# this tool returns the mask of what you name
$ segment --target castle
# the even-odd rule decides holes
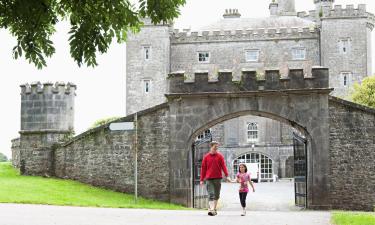
[[[128,113],[135,113],[119,119],[114,123],[131,122],[136,125],[138,131],[112,129],[110,124],[105,124],[73,137],[75,85],[70,83],[36,83],[21,85],[21,124],[20,137],[12,141],[12,163],[25,175],[42,175],[70,179],[127,193],[134,193],[136,189],[141,196],[198,208],[202,207],[207,197],[201,187],[194,182],[198,173],[200,152],[196,147],[197,140],[205,141],[208,137],[218,139],[224,144],[221,148],[233,173],[237,162],[261,162],[261,181],[271,181],[274,174],[284,177],[294,176],[296,204],[311,209],[355,209],[372,211],[375,201],[373,192],[375,172],[375,110],[331,96],[332,87],[336,87],[334,94],[344,93],[355,79],[360,80],[370,72],[370,54],[367,50],[373,22],[372,14],[367,13],[363,4],[356,9],[351,6],[332,8],[332,1],[315,1],[318,10],[308,13],[295,13],[293,1],[281,1],[270,3],[271,17],[262,19],[241,19],[238,10],[227,10],[224,19],[202,31],[174,31],[170,25],[146,25],[139,34],[130,37],[127,49]],[[291,148],[291,132],[296,132],[301,138]],[[299,170],[290,171],[290,164]],[[347,29],[340,27],[340,23],[346,24]],[[331,62],[335,67],[326,68]],[[293,150],[297,152],[292,159]],[[354,180],[348,183],[348,177]]]
[[[221,20],[195,31],[187,29],[181,30],[174,30],[172,25],[153,25],[147,19],[140,33],[129,37],[127,44],[127,105],[127,114],[151,107],[166,101],[165,94],[169,91],[167,74],[183,73],[187,82],[193,81],[193,74],[208,73],[211,82],[215,82],[219,72],[232,72],[234,81],[239,80],[245,71],[255,71],[258,77],[263,78],[266,70],[275,69],[279,70],[282,77],[286,77],[290,69],[304,69],[304,77],[311,77],[312,66],[323,66],[330,69],[329,86],[334,89],[331,95],[342,97],[346,97],[355,82],[360,82],[367,76],[372,74],[371,62],[371,32],[374,26],[374,16],[366,11],[366,6],[362,4],[355,8],[352,4],[345,7],[338,5],[333,6],[334,0],[314,0],[315,9],[308,12],[296,12],[294,0],[279,0],[269,3],[270,16],[263,18],[243,18],[237,9],[226,10]],[[266,118],[253,116],[242,116],[212,127],[196,138],[200,139],[211,136],[223,144],[220,149],[224,154],[232,174],[237,170],[238,162],[261,162],[261,178],[265,181],[273,180],[275,174],[279,177],[293,177],[292,160],[293,155],[292,136],[293,130],[289,125]]]

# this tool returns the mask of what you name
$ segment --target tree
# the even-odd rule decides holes
[[[370,107],[375,108],[375,76],[371,76],[364,79],[363,78],[362,84],[357,84],[359,83],[354,84],[354,90],[351,96],[351,98],[354,102]]]
[[[108,117],[110,118],[106,118],[100,119],[94,122],[93,125],[89,128],[93,128],[98,127],[105,124],[109,123],[122,117]]]
[[[142,24],[142,18],[149,17],[154,24],[165,23],[174,19],[179,15],[179,7],[185,4],[185,0],[138,0],[138,7],[130,3],[130,0],[0,0],[0,27],[8,30],[17,40],[17,44],[13,49],[13,57],[16,59],[23,56],[30,62],[40,69],[47,65],[44,57],[50,57],[55,53],[55,49],[51,40],[51,35],[55,33],[55,26],[59,21],[66,20],[70,22],[69,40],[71,57],[77,62],[78,66],[85,64],[93,67],[97,65],[96,58],[96,52],[105,53],[115,37],[118,43],[126,42],[127,32],[135,32],[139,31]]]
[[[8,160],[7,156],[0,152],[0,162],[4,162],[8,161]]]

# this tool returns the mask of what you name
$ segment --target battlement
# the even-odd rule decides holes
[[[374,19],[374,15],[372,13],[368,13],[366,10],[366,5],[364,4],[359,4],[356,9],[351,3],[351,5],[347,5],[344,9],[342,5],[336,5],[332,8],[328,6],[324,6],[321,11],[317,12],[316,10],[310,10],[309,13],[303,12],[298,12],[297,15],[298,17],[307,19],[319,17],[323,19],[332,18],[336,18],[357,17],[367,17],[371,19],[372,20]]]
[[[34,83],[20,85],[21,89],[21,134],[25,132],[67,132],[73,129],[74,125],[73,121],[74,115],[74,102],[76,85],[72,83],[57,82],[54,84],[51,82],[46,82],[42,84],[41,82],[32,82]]]
[[[289,27],[267,28],[250,29],[234,30],[227,30],[205,31],[195,31],[185,30],[181,31],[177,29],[174,30],[172,38],[172,42],[176,43],[185,42],[205,42],[209,41],[240,40],[248,40],[271,39],[279,39],[302,38],[317,38],[317,31],[315,26],[312,27]]]
[[[31,82],[33,83],[29,84],[28,83],[20,85],[21,89],[21,94],[23,95],[36,94],[67,94],[67,95],[71,94],[75,94],[75,91],[77,87],[75,84],[69,82],[66,84],[63,82],[57,82],[54,84],[51,82],[46,82],[42,84],[41,82]]]
[[[329,89],[329,75],[328,68],[318,67],[312,67],[312,77],[304,77],[304,73],[303,69],[290,69],[289,72],[288,77],[282,78],[278,69],[277,68],[271,69],[266,69],[265,75],[264,77],[257,74],[255,70],[249,69],[242,69],[242,73],[241,80],[233,80],[232,72],[229,70],[219,70],[218,79],[216,80],[209,80],[208,73],[207,71],[199,71],[194,74],[194,81],[187,82],[185,79],[184,71],[179,71],[169,75],[170,94],[187,93],[216,93],[240,92],[255,91],[277,91],[298,90]]]

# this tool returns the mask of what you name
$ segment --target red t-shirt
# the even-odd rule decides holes
[[[227,168],[225,164],[223,155],[218,152],[214,154],[208,153],[204,156],[202,163],[200,180],[202,181],[206,179],[221,179],[222,177],[222,171],[224,172],[225,176],[228,176],[228,173]]]

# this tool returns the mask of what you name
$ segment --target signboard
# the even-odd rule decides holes
[[[119,122],[115,123],[112,123],[109,125],[109,129],[112,131],[119,131],[132,130],[136,129],[134,127],[134,122]]]

